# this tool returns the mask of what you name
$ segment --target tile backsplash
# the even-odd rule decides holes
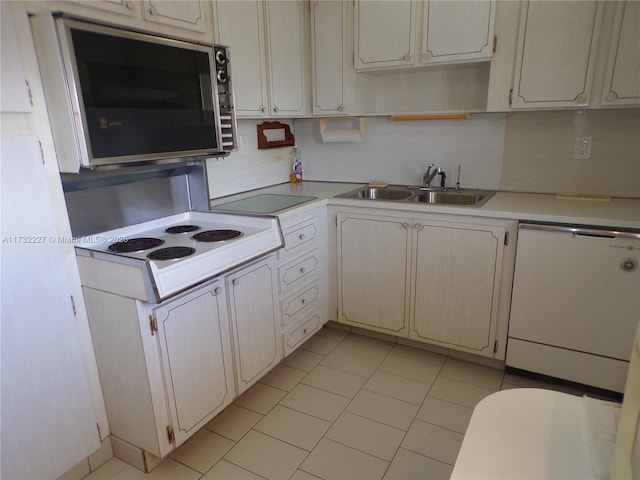
[[[472,114],[469,120],[391,122],[390,117],[367,117],[366,132],[362,142],[323,143],[320,134],[319,119],[288,120],[302,153],[304,179],[308,180],[358,182],[367,182],[374,179],[400,184],[418,184],[429,162],[439,166],[447,173],[447,185],[455,186],[457,165],[461,166],[461,187],[549,193],[576,193],[634,197],[640,197],[640,109],[551,111]],[[256,127],[262,120],[242,120],[238,122],[241,149],[226,158],[208,160],[210,196],[214,198],[288,181],[291,164],[291,148],[257,150]],[[591,159],[573,160],[574,143],[577,136],[592,138]]]

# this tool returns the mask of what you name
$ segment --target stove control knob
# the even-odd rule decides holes
[[[626,258],[621,261],[620,265],[622,270],[629,272],[634,271],[637,267],[637,260],[633,258]]]

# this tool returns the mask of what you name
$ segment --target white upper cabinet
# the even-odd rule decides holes
[[[311,5],[312,107],[313,115],[340,115],[349,114],[352,108],[354,75],[351,56],[352,49],[351,26],[351,3],[346,0],[341,1],[329,0],[312,0]]]
[[[146,21],[187,29],[198,32],[205,33],[209,27],[205,14],[206,2],[188,0],[184,1],[148,0],[143,0],[143,16]]]
[[[530,1],[522,6],[513,88],[511,100],[513,108],[585,107],[589,105],[599,37],[602,20],[602,6],[600,2],[592,1],[560,1],[556,2]]]
[[[640,103],[640,2],[632,1],[618,3],[614,23],[613,34],[611,35],[609,52],[601,103],[605,105],[627,105]]]
[[[495,1],[491,0],[463,1],[428,1],[424,2],[423,19],[422,50],[421,63],[426,64],[490,60],[493,52],[493,43],[495,12]]]
[[[354,65],[357,70],[407,66],[414,64],[415,50],[414,40],[415,34],[416,2],[412,0],[399,0],[397,1],[357,1],[355,5],[355,42]]]
[[[66,13],[77,14],[95,20],[166,35],[206,42],[213,42],[213,29],[211,25],[211,6],[209,1],[203,0],[63,0],[43,3],[50,11],[61,10]]]
[[[367,70],[423,66],[430,64],[443,64],[490,60],[493,53],[493,34],[495,14],[495,0],[464,1],[401,0],[397,1],[356,1],[355,20],[355,46],[354,65],[357,70]],[[417,47],[422,50],[417,53]]]
[[[310,94],[309,65],[308,3],[301,1],[239,1],[221,0],[216,3],[218,42],[230,47],[231,64],[237,116],[246,118],[265,117],[290,117],[308,115]]]

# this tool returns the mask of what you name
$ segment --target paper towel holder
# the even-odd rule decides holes
[[[363,117],[328,117],[320,120],[320,129],[321,137],[324,142],[360,142],[364,136],[366,128],[366,119]],[[358,128],[347,128],[341,127],[327,128],[328,122],[341,122],[342,126],[348,121],[358,121]]]

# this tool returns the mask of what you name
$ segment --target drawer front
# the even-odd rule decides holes
[[[319,274],[319,264],[320,266],[317,250],[304,257],[282,266],[278,269],[279,275],[280,293],[284,293],[292,290],[303,282]]]
[[[322,323],[318,311],[310,314],[309,318],[305,319],[301,325],[284,334],[284,352],[285,356],[290,355],[293,351],[322,327]]]
[[[316,306],[320,291],[317,285],[313,283],[310,287],[295,295],[286,299],[281,302],[282,318],[282,325],[283,329],[286,329],[297,322],[300,317]]]
[[[302,225],[294,226],[284,231],[283,234],[285,246],[281,252],[280,258],[291,255],[294,250],[301,249],[305,245],[307,249],[313,246],[318,238],[319,228],[314,222]]]

